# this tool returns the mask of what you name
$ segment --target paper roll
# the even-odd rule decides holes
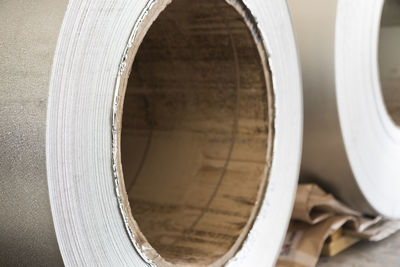
[[[398,98],[398,89],[388,93],[393,104],[388,104],[388,109],[393,115],[392,121],[384,105],[378,68],[378,43],[383,1],[336,1],[332,0],[328,1],[304,0],[306,1],[289,1],[299,46],[302,65],[305,97],[303,160],[301,171],[301,181],[316,182],[354,208],[368,214],[380,214],[393,218],[399,218],[400,214],[398,189],[400,185],[400,166],[397,162],[400,158],[400,128],[395,124],[399,102],[393,101]],[[398,58],[399,52],[391,50],[390,56],[380,54],[380,58]],[[390,20],[384,12],[382,21],[394,21],[394,15]],[[379,43],[380,45],[393,43],[394,35],[392,41]],[[398,65],[390,68],[398,73]],[[385,84],[385,76],[381,76],[382,84]],[[383,38],[387,33],[382,27]],[[394,2],[385,1],[392,6]]]
[[[15,265],[20,259],[24,264],[80,266],[213,266],[274,265],[289,220],[296,187],[301,145],[302,112],[301,89],[295,44],[286,3],[279,1],[214,1],[164,0],[70,1],[66,10],[64,4],[35,1],[18,19],[13,13],[24,4],[16,2],[5,13],[6,21],[16,21],[7,28],[6,48],[0,52],[11,59],[0,65],[12,74],[1,81],[7,89],[2,94],[2,123],[21,122],[16,126],[2,127],[3,145],[7,151],[2,169],[6,188],[12,187],[4,199],[8,224],[1,225],[5,236],[15,223],[16,231],[40,224],[47,236],[33,228],[30,233],[36,239],[29,243],[33,252],[22,259],[18,252],[26,242],[25,233],[3,252],[4,265]],[[40,54],[23,50],[12,36],[17,31],[23,44],[49,54],[46,62]],[[32,103],[38,115],[29,116],[20,110]],[[25,195],[33,195],[29,201],[12,197]],[[39,68],[33,77],[25,75],[32,68]],[[24,31],[21,22],[21,16],[30,28]],[[27,141],[20,141],[17,131],[21,131]],[[24,184],[23,188],[13,187],[16,180]],[[9,173],[15,166],[20,166],[18,173]],[[35,179],[28,181],[22,177],[34,175]],[[38,165],[43,169],[38,173],[32,172]],[[32,209],[37,211],[37,217],[29,215]],[[54,54],[52,69],[50,76],[51,59]],[[11,52],[19,57],[10,58]],[[17,163],[9,159],[22,159]],[[51,212],[47,201],[50,197]]]

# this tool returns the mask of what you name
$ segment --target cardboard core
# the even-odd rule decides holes
[[[140,231],[155,251],[169,264],[202,266],[226,262],[239,248],[253,222],[266,187],[272,147],[272,126],[271,90],[264,51],[249,28],[249,24],[238,11],[243,6],[232,6],[224,1],[206,0],[199,1],[187,0],[174,0],[157,17],[146,34],[134,59],[130,76],[127,84],[123,110],[121,137],[121,157],[124,183],[134,219]]]
[[[379,66],[382,90],[386,108],[393,121],[400,127],[400,0],[387,0],[384,5],[381,22],[379,46]]]

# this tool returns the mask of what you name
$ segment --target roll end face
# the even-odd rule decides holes
[[[337,101],[343,138],[345,143],[346,150],[353,173],[362,195],[360,199],[364,198],[366,202],[362,211],[382,215],[386,217],[396,219],[400,218],[400,213],[398,188],[400,188],[400,166],[398,162],[400,158],[400,128],[394,124],[385,106],[382,94],[382,72],[380,77],[378,67],[378,50],[383,1],[359,1],[359,5],[345,1],[339,1],[336,26],[336,60],[335,64]],[[355,35],[354,31],[360,33]]]

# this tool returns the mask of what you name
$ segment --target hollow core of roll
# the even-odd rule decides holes
[[[123,177],[133,216],[142,234],[162,258],[173,264],[205,265],[228,260],[240,246],[253,222],[266,188],[272,141],[271,124],[270,86],[260,47],[242,16],[234,7],[223,1],[207,0],[198,1],[174,0],[157,18],[146,34],[134,59],[126,90],[123,111],[121,135],[121,157]]]
[[[400,0],[387,0],[384,5],[381,22],[379,45],[379,67],[382,90],[386,108],[393,121],[400,127]]]

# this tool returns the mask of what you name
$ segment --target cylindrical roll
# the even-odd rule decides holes
[[[400,163],[400,134],[399,127],[395,123],[398,118],[398,103],[393,99],[398,99],[399,80],[391,79],[392,91],[385,90],[385,75],[379,77],[378,52],[378,44],[382,11],[384,1],[357,1],[337,0],[323,1],[306,0],[304,1],[289,1],[299,46],[302,65],[305,100],[303,159],[301,171],[301,181],[316,182],[338,197],[352,207],[371,215],[381,214],[393,218],[400,218],[400,213],[398,188],[400,188]],[[386,53],[385,58],[391,58],[397,65],[386,67],[398,76],[398,51],[383,49]],[[382,96],[382,89],[391,101],[385,108]],[[380,42],[379,45],[390,44],[398,37],[394,37],[388,42]],[[396,2],[386,1],[386,5],[392,5],[391,14]],[[388,20],[388,16],[384,11],[382,21]],[[389,114],[393,115],[391,121]]]
[[[45,144],[46,122],[46,111],[50,73],[58,36],[68,1],[38,0],[31,1],[1,1],[0,8],[0,159],[0,266],[61,266],[62,262],[58,247],[51,215],[46,176],[46,151]]]
[[[4,45],[0,48],[5,76],[1,81],[2,121],[2,166],[2,205],[6,206],[2,226],[1,265],[131,266],[249,266],[253,265],[273,266],[289,221],[296,187],[300,160],[302,117],[301,85],[295,44],[287,7],[283,1],[163,0],[71,1],[67,4],[39,0],[27,5],[21,2],[5,3]]]

